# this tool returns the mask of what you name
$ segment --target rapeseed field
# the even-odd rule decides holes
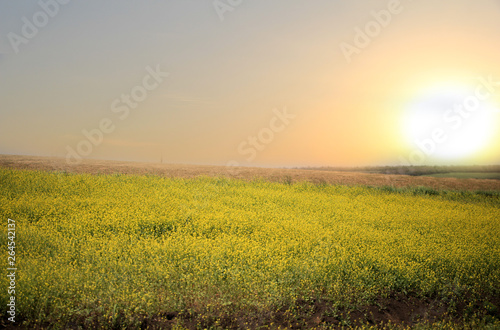
[[[316,327],[321,328],[376,324],[376,317],[367,312],[358,320],[353,319],[355,312],[371,311],[373,305],[383,313],[393,299],[427,302],[433,306],[424,311],[412,311],[413,324],[446,326],[499,327],[500,267],[500,198],[498,194],[407,189],[401,190],[305,183],[287,184],[257,180],[250,182],[220,178],[202,178],[189,179],[126,175],[92,175],[0,169],[0,217],[7,228],[7,218],[16,220],[16,292],[17,324],[26,327],[69,328],[158,328],[179,327],[195,328]],[[6,316],[8,277],[2,276],[0,301],[2,316]],[[2,229],[0,240],[7,269],[7,233]],[[440,311],[433,320],[431,313]]]

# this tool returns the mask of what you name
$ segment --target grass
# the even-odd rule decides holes
[[[474,172],[458,172],[456,173],[442,173],[427,175],[426,176],[441,178],[449,178],[470,179],[491,179],[500,180],[500,173]]]
[[[218,178],[222,177],[250,181],[259,178],[274,182],[289,183],[311,182],[317,184],[360,186],[393,186],[399,188],[427,187],[437,190],[500,191],[500,180],[475,180],[447,178],[437,178],[427,177],[421,175],[448,172],[471,172],[472,168],[476,172],[499,172],[500,166],[472,167],[386,167],[359,169],[353,168],[348,170],[340,168],[334,170],[288,169],[271,168],[216,166],[126,162],[86,159],[76,165],[68,165],[64,158],[25,156],[0,155],[0,167],[18,169],[56,171],[71,173],[102,174],[115,174],[154,175],[178,178],[195,178],[202,176]],[[371,170],[377,173],[363,173],[358,170]]]
[[[417,327],[443,326],[500,327],[500,223],[500,195],[496,192],[439,191],[430,188],[352,187],[325,184],[293,183],[286,177],[282,183],[259,180],[247,181],[208,177],[187,179],[154,176],[69,174],[0,169],[0,219],[16,219],[16,240],[18,321],[26,328],[46,327],[153,328],[185,327],[189,328],[334,327],[382,323],[400,328],[403,323]],[[5,315],[8,296],[0,295],[0,312]],[[1,231],[0,246],[7,246],[7,231]],[[5,275],[0,280],[2,288],[8,287]]]

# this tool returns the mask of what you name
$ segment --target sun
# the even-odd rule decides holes
[[[496,128],[495,123],[500,111],[494,102],[486,87],[479,84],[475,87],[453,83],[442,83],[422,90],[406,104],[402,127],[404,135],[414,150],[428,160],[466,160],[472,158],[493,143]]]

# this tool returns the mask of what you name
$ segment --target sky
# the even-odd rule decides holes
[[[65,157],[69,165],[87,158],[173,163],[280,167],[317,166],[500,164],[500,0],[389,0],[342,1],[328,0],[307,1],[289,0],[188,0],[102,1],[40,0],[40,1],[0,1],[0,154],[9,154]]]

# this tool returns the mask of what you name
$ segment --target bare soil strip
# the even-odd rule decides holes
[[[235,167],[200,165],[167,164],[102,160],[84,160],[80,163],[75,165],[67,164],[65,158],[26,156],[0,155],[0,167],[20,169],[50,171],[62,171],[70,173],[107,174],[119,173],[123,174],[154,175],[169,177],[192,178],[200,176],[236,178],[246,180],[263,179],[278,182],[285,182],[289,183],[304,182],[347,185],[409,187],[425,187],[442,190],[500,191],[500,180],[421,177],[410,176],[337,171],[328,171],[297,169],[265,168],[251,167]]]

